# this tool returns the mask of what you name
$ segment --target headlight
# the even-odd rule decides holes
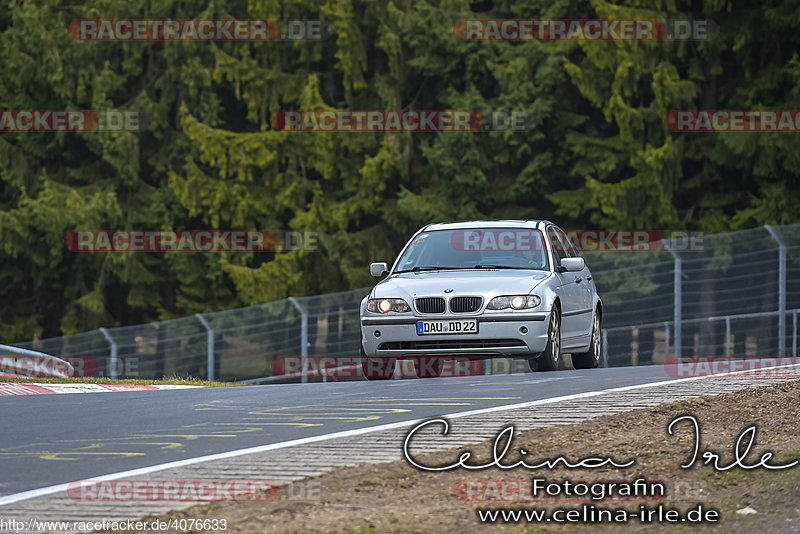
[[[489,302],[486,309],[495,310],[501,310],[509,308],[516,310],[529,309],[537,307],[540,304],[541,300],[537,295],[516,295],[514,296],[504,296],[496,297]]]
[[[372,312],[379,313],[387,313],[391,311],[399,313],[412,311],[405,300],[397,298],[388,298],[386,299],[370,299],[368,302],[367,309]]]

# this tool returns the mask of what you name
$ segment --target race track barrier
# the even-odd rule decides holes
[[[0,376],[16,378],[71,378],[74,373],[74,368],[69,362],[51,355],[39,352],[6,345],[0,345]]]

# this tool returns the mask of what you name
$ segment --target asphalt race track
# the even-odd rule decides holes
[[[0,481],[0,497],[29,490],[177,460],[354,429],[425,418],[566,395],[669,380],[662,365],[560,371],[549,373],[396,380],[385,382],[366,381],[117,393],[14,396],[0,397],[0,460],[3,466]]]

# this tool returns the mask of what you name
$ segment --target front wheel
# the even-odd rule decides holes
[[[396,358],[362,358],[362,371],[364,376],[369,380],[387,380],[393,378]]]
[[[590,346],[588,351],[584,353],[572,355],[573,368],[577,369],[598,368],[602,351],[601,325],[599,313],[595,312],[593,322]]]
[[[362,370],[363,376],[369,380],[386,380],[391,379],[394,373],[396,358],[368,358],[366,355],[362,345],[360,350]]]
[[[552,312],[548,329],[548,341],[545,349],[538,358],[527,360],[532,371],[554,371],[561,365],[561,353],[560,314],[555,307]]]

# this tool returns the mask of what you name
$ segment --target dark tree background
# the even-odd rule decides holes
[[[3,0],[0,10],[0,109],[130,110],[146,112],[153,120],[142,132],[0,133],[0,340],[9,342],[168,318],[296,296],[354,288],[371,282],[365,266],[372,260],[390,260],[411,231],[429,222],[480,217],[548,217],[569,228],[666,229],[713,232],[798,221],[800,198],[800,144],[795,133],[679,134],[664,128],[664,115],[672,109],[800,109],[800,64],[797,53],[800,10],[793,0],[770,0],[757,5],[723,0],[602,2],[593,0],[465,1],[158,0]],[[453,22],[463,18],[674,18],[678,16],[712,19],[720,28],[713,40],[676,42],[467,42],[454,37]],[[324,250],[265,254],[147,254],[72,253],[62,243],[69,229],[253,229],[310,231],[324,233]],[[333,35],[325,41],[225,42],[82,42],[71,39],[66,29],[70,20],[84,18],[231,18],[328,20]],[[522,110],[537,117],[529,130],[467,133],[293,133],[273,131],[269,116],[280,109],[405,109]]]

